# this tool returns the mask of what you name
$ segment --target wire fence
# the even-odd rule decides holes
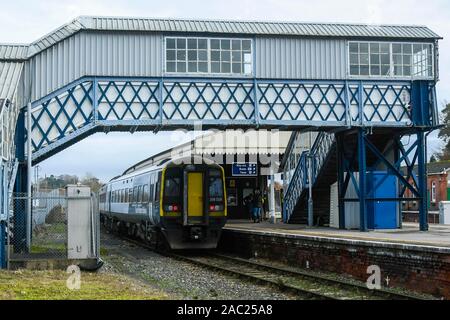
[[[47,258],[67,258],[67,241],[68,237],[67,216],[67,197],[55,192],[47,194],[43,193],[35,195],[30,198],[23,194],[13,194],[10,206],[10,216],[7,221],[8,247],[9,259],[22,258],[29,256]],[[31,206],[31,215],[29,212]]]

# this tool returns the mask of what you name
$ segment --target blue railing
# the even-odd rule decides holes
[[[322,169],[329,154],[331,148],[335,141],[334,133],[332,134],[321,132],[316,139],[314,144],[311,149],[302,153],[299,160],[284,197],[283,208],[283,221],[288,222],[302,194],[307,188],[309,184],[308,177],[309,164],[310,164],[308,157],[312,157],[312,185],[314,185]]]
[[[407,127],[414,126],[409,108],[411,83],[407,81],[371,81],[285,80],[198,78],[136,78],[84,77],[32,103],[32,133],[33,159],[44,158],[54,150],[74,140],[78,140],[92,132],[106,127],[110,130],[130,130],[140,128],[151,130],[165,128],[192,127],[200,123],[205,127],[224,128],[228,126],[256,128],[283,126],[293,130],[308,127],[327,128],[360,126],[381,127]]]

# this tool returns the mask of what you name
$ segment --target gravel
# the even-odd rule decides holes
[[[160,255],[147,249],[129,243],[110,234],[102,233],[102,258],[105,262],[104,271],[122,273],[128,276],[144,282],[167,293],[171,299],[216,299],[225,300],[229,299],[268,300],[280,300],[296,299],[292,296],[266,286],[258,285],[212,271],[181,261]]]

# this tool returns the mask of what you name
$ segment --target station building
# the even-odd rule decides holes
[[[228,219],[247,219],[251,218],[245,199],[257,190],[267,197],[270,175],[270,166],[279,167],[292,133],[288,131],[267,131],[263,130],[257,131],[228,130],[226,131],[207,132],[194,138],[190,141],[165,150],[142,161],[125,170],[124,174],[156,164],[166,159],[189,156],[200,156],[214,161],[222,165],[225,171],[228,214]],[[281,219],[281,187],[276,189],[276,215]],[[278,181],[277,186],[282,186],[281,175],[274,175]],[[305,141],[304,151],[308,148]],[[268,208],[266,203],[266,214]]]

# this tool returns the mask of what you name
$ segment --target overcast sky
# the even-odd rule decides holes
[[[441,104],[450,100],[450,0],[371,0],[367,1],[355,0],[340,1],[326,0],[259,0],[164,0],[42,0],[38,1],[24,0],[0,0],[0,42],[15,43],[28,43],[33,41],[80,15],[126,16],[153,17],[264,20],[315,22],[353,22],[381,24],[412,24],[425,25],[445,38],[440,44],[440,81],[438,89],[438,98]],[[132,135],[125,133],[112,133],[92,136],[40,164],[41,168],[40,174],[60,174],[65,173],[83,176],[86,172],[90,172],[102,179],[106,180],[120,173],[129,166],[155,153],[182,142],[183,138],[179,135],[173,137],[165,132],[157,135],[150,133],[141,133]],[[433,137],[430,142],[431,149],[437,150],[439,142]]]

